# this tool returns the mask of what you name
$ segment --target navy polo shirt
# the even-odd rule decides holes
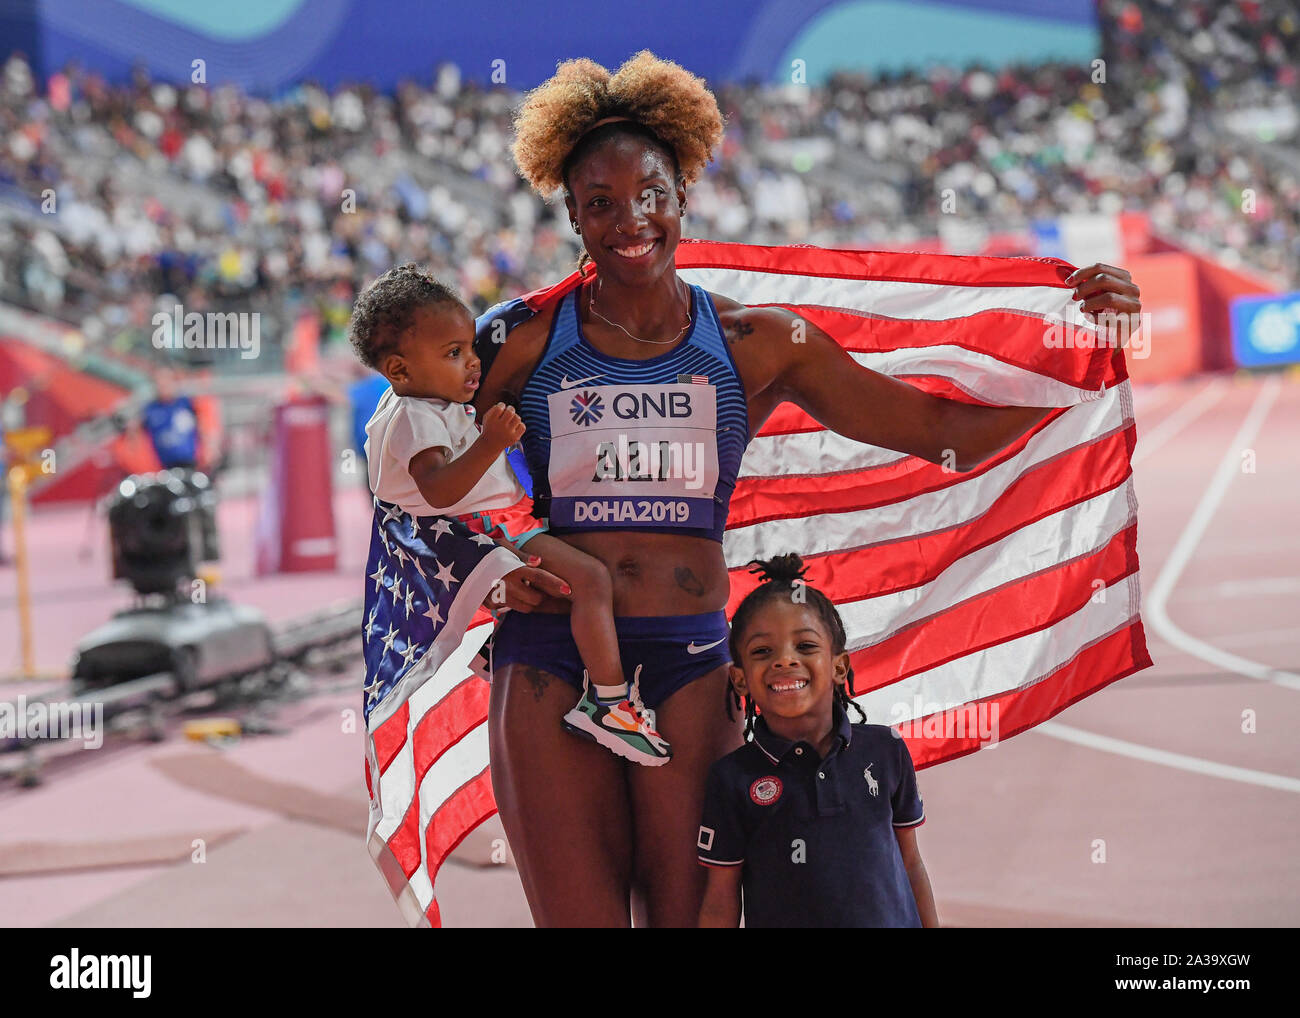
[[[852,724],[837,703],[833,709],[834,740],[824,760],[809,742],[791,742],[774,735],[759,716],[752,741],[716,762],[710,770],[698,843],[700,863],[712,866],[741,866],[745,927],[919,927],[921,923],[894,829],[919,826],[925,819],[911,757],[904,740],[888,725]]]

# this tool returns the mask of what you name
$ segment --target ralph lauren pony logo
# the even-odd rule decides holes
[[[587,427],[598,422],[604,411],[604,405],[600,395],[593,391],[576,393],[570,405],[570,413],[574,423]]]

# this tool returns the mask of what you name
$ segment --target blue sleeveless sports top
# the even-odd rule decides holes
[[[692,284],[692,323],[685,340],[669,352],[643,360],[612,357],[599,352],[586,341],[577,311],[578,289],[565,296],[555,312],[544,353],[521,390],[519,412],[527,428],[521,443],[533,484],[534,515],[547,517],[552,531],[559,534],[601,530],[662,530],[721,541],[741,459],[749,439],[747,406],[738,370],[725,340],[715,306],[704,288]]]

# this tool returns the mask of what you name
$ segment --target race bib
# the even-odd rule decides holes
[[[589,528],[629,526],[712,527],[718,469],[716,434],[716,388],[707,384],[629,385],[592,386],[558,391],[548,396],[551,436],[548,476],[551,490],[550,521],[559,526]]]

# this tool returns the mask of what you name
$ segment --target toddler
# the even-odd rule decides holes
[[[514,409],[500,402],[486,411],[478,428],[471,402],[480,383],[481,364],[472,347],[475,333],[473,316],[451,289],[410,263],[385,272],[357,298],[350,339],[360,359],[390,382],[367,426],[365,449],[373,495],[416,516],[436,515],[458,519],[476,532],[540,558],[540,566],[566,581],[571,595],[571,629],[585,667],[582,699],[561,721],[567,731],[597,742],[623,758],[650,766],[663,765],[671,756],[671,747],[655,730],[654,713],[639,700],[639,664],[630,687],[624,676],[615,630],[609,576],[601,562],[547,533],[547,523],[531,516],[531,505],[507,461],[506,450],[517,443],[526,428]]]

